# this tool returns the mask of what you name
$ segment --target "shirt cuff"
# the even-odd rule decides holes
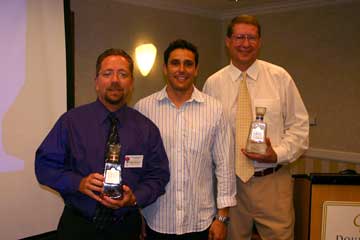
[[[236,206],[237,202],[236,201],[236,197],[234,196],[231,196],[227,197],[218,197],[217,200],[217,208],[220,209],[228,207],[231,207]]]
[[[278,146],[273,148],[275,152],[277,155],[277,163],[280,164],[285,163],[289,163],[289,160],[287,155],[287,151],[284,147]]]
[[[74,193],[75,192],[79,191],[80,184],[83,177],[79,175],[73,174],[70,176],[69,177],[69,184],[70,188],[69,191]]]
[[[139,208],[143,208],[147,206],[148,205],[146,199],[146,193],[145,191],[137,190],[138,191],[134,191],[133,193],[135,196],[136,200],[136,204]]]

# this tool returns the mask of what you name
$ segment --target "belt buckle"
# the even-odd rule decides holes
[[[260,178],[261,177],[267,175],[265,173],[266,169],[261,170],[259,173]]]

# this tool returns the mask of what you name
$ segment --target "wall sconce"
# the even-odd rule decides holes
[[[140,71],[143,76],[147,76],[149,73],[154,63],[156,55],[157,50],[155,46],[152,44],[143,44],[137,47],[136,47],[135,51],[136,61]]]

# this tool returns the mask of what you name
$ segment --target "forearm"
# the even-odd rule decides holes
[[[65,170],[65,154],[52,154],[40,147],[36,152],[35,163],[35,172],[37,179],[39,183],[47,186],[57,191],[61,194],[66,194],[73,193],[77,192],[82,178],[82,176],[73,172],[69,170]]]
[[[36,166],[36,171],[35,169],[37,179],[39,183],[47,186],[57,191],[61,194],[69,194],[77,192],[82,178],[83,177],[70,171],[65,171],[57,169],[50,168],[45,166]]]
[[[222,209],[228,207],[236,205],[236,183],[235,170],[234,155],[231,146],[231,144],[233,141],[230,129],[226,122],[225,118],[222,118],[219,130],[214,142],[213,150],[212,154],[215,165],[215,173],[217,184],[217,196],[216,200],[218,209]]]
[[[280,143],[273,147],[273,148],[277,155],[277,163],[288,162],[292,162],[296,160],[308,148],[309,142],[308,138],[309,134],[309,127],[308,116],[305,109],[302,112],[297,114],[297,117],[290,117],[285,120],[284,134],[281,137]],[[292,116],[296,115],[294,112]]]

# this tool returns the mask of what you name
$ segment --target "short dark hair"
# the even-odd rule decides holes
[[[261,27],[256,17],[251,15],[239,15],[241,16],[234,17],[229,24],[227,28],[227,37],[231,37],[233,33],[233,27],[237,24],[243,23],[245,24],[249,24],[257,27],[259,37],[261,37]]]
[[[104,59],[109,56],[120,56],[124,57],[127,61],[129,65],[129,69],[132,77],[133,77],[134,66],[134,62],[130,55],[125,52],[125,51],[121,49],[117,49],[111,48],[106,50],[98,56],[96,63],[96,77],[97,77],[101,68],[101,65]]]
[[[199,54],[196,46],[190,42],[183,39],[178,39],[170,43],[166,50],[164,52],[164,62],[166,66],[171,52],[177,49],[186,49],[194,53],[195,57],[195,66],[199,65],[198,64],[199,58]]]

